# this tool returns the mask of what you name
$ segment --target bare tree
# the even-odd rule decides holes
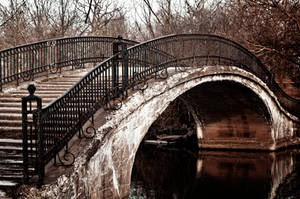
[[[30,23],[29,25],[28,19],[26,13],[26,4],[24,1],[16,0],[10,0],[7,7],[2,4],[0,4],[0,13],[1,21],[0,31],[1,36],[0,41],[1,48],[6,47],[18,45],[22,43],[26,43],[28,41],[28,37],[27,33],[29,29],[28,30]]]
[[[77,35],[78,32],[76,28],[75,30],[75,25],[80,22],[79,21],[79,17],[77,9],[77,1],[64,0],[60,0],[55,2],[54,7],[55,5],[56,9],[52,15],[50,15],[51,24],[54,31],[54,35],[55,37],[60,36],[60,37],[67,36]]]
[[[136,26],[136,30],[142,35],[143,39],[147,39],[163,35],[171,34],[190,33],[221,33],[225,32],[223,24],[228,21],[226,15],[222,10],[221,0],[219,1],[210,2],[206,0],[183,1],[167,0],[156,0],[156,4],[158,8],[154,11],[153,7],[153,3],[148,0],[144,0],[145,3],[141,5],[142,15],[139,22],[137,21],[135,22]]]
[[[0,47],[3,48],[14,46],[20,44],[46,39],[69,36],[77,36],[89,34],[96,35],[107,35],[114,36],[121,34],[127,37],[127,26],[125,14],[119,5],[110,0],[56,0],[52,1],[44,0],[10,0],[7,4],[0,3],[0,32],[1,36],[0,41]],[[90,14],[87,14],[90,7]]]
[[[228,36],[240,42],[261,59],[266,66],[272,71],[278,82],[286,82],[294,81],[295,85],[300,84],[300,20],[300,2],[297,0],[232,0],[226,4],[227,13],[233,23],[229,24],[232,31],[227,33]]]
[[[92,0],[94,1],[86,0],[81,1],[83,2],[79,1],[78,9],[81,16],[87,16],[84,20],[86,24],[86,30],[89,34],[98,35],[114,35],[121,34],[125,32],[125,15],[122,10],[121,6],[114,2],[116,1],[108,0]],[[116,28],[114,25],[120,25]],[[111,31],[113,30],[117,31],[118,33]]]

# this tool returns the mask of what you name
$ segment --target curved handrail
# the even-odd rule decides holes
[[[44,154],[43,160],[46,162],[50,161],[58,151],[62,149],[67,143],[90,117],[100,108],[111,102],[111,100],[125,95],[127,90],[136,86],[150,78],[164,78],[169,67],[173,67],[181,70],[187,67],[193,66],[195,57],[197,60],[197,67],[201,67],[205,65],[234,65],[255,74],[259,78],[276,94],[281,105],[291,113],[299,117],[300,115],[300,101],[289,97],[283,92],[273,79],[271,74],[258,59],[251,53],[240,45],[232,41],[219,36],[198,34],[186,34],[182,35],[174,35],[166,36],[139,44],[129,48],[128,49],[105,60],[95,67],[70,89],[66,93],[43,109],[41,115],[41,126],[45,141],[43,150]],[[119,76],[117,87],[114,87],[112,75],[117,69]],[[165,71],[162,75],[159,71]],[[122,59],[118,58],[122,55]]]
[[[233,41],[220,36],[215,35],[203,34],[182,34],[178,35],[171,35],[165,36],[146,42],[153,47],[164,51],[174,56],[178,59],[191,56],[215,56],[231,58],[235,63],[239,63],[243,68],[254,74],[262,80],[274,93],[277,97],[281,105],[291,113],[296,116],[300,118],[300,100],[293,98],[285,93],[278,85],[270,72],[255,55],[245,48],[239,44]],[[205,51],[204,53],[195,53],[195,47],[198,44],[187,46],[191,47],[189,51],[182,53],[184,50],[180,49],[180,47],[175,50],[165,50],[167,49],[161,46],[169,44],[176,42],[181,42],[203,40],[208,41],[208,37],[211,43],[206,43],[205,50],[210,50],[210,52]],[[138,46],[145,45],[142,43],[130,48],[135,48]],[[218,46],[213,47],[213,42],[217,42]],[[228,47],[234,47],[235,52],[231,48],[228,52]],[[233,57],[227,57],[229,56],[235,56]]]
[[[81,67],[85,63],[98,63],[106,58],[110,57],[112,54],[112,43],[119,39],[129,45],[135,45],[137,42],[125,39],[110,37],[87,36],[85,37],[69,37],[46,40],[24,45],[17,46],[12,48],[4,49],[0,51],[0,92],[2,89],[2,85],[16,81],[17,85],[21,81],[32,80],[37,75],[59,72],[63,68],[68,66],[77,67]]]

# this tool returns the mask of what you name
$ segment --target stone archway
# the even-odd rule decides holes
[[[271,119],[271,144],[264,149],[274,150],[281,146],[290,144],[287,142],[282,142],[282,140],[287,140],[291,141],[294,136],[293,127],[293,121],[298,119],[290,115],[281,107],[273,94],[264,83],[249,73],[236,67],[208,66],[202,68],[194,69],[192,68],[184,72],[171,74],[166,80],[150,82],[148,88],[144,91],[139,91],[134,93],[127,98],[121,109],[111,114],[107,121],[102,127],[98,129],[98,133],[92,144],[85,148],[76,160],[74,167],[74,171],[68,176],[60,176],[56,184],[49,186],[51,190],[49,194],[54,194],[58,198],[126,198],[129,194],[131,172],[135,157],[136,152],[143,138],[151,125],[173,100],[186,91],[196,86],[206,82],[223,81],[225,80],[237,82],[249,88],[260,97],[267,109]]]
[[[147,142],[154,143],[158,139],[159,141],[168,140],[169,135],[174,135],[170,137],[173,142],[176,137],[184,138],[191,135],[195,131],[198,138],[198,146],[201,148],[223,148],[236,149],[240,148],[245,149],[257,149],[266,148],[272,140],[271,135],[271,120],[270,115],[265,105],[258,96],[247,87],[241,84],[226,80],[227,81],[215,81],[202,83],[192,88],[176,98],[166,109],[151,126],[145,137],[146,140],[153,140]],[[193,136],[194,142],[196,142],[195,136]],[[184,132],[188,133],[183,136]]]

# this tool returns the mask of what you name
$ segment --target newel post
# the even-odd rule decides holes
[[[123,87],[127,85],[128,79],[128,61],[127,44],[122,41],[122,37],[120,36],[118,36],[118,41],[114,42],[113,45],[113,55],[117,55],[113,58],[112,78],[112,87],[115,88],[119,88],[120,84],[119,85],[120,71],[119,67],[121,66],[122,68],[122,85]],[[122,65],[118,64],[121,63]]]
[[[36,88],[34,84],[30,84],[28,87],[29,95],[22,98],[22,122],[23,144],[23,179],[24,183],[29,183],[29,178],[34,174],[38,174],[39,178],[39,185],[41,185],[43,180],[44,174],[44,164],[42,159],[43,151],[43,134],[40,127],[41,117],[42,104],[42,100],[39,96],[34,95]],[[29,168],[35,169],[33,174],[31,170],[29,173]]]
[[[128,86],[128,58],[129,60],[128,55],[127,47],[126,43],[122,43],[122,50],[121,48],[122,52],[122,85],[124,89]]]

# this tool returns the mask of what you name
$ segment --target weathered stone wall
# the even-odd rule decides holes
[[[92,143],[82,150],[81,155],[76,159],[73,171],[70,174],[59,177],[56,184],[44,186],[39,194],[47,198],[126,198],[129,193],[131,171],[133,165],[136,152],[143,138],[151,125],[173,100],[183,93],[196,86],[206,82],[227,80],[239,83],[249,88],[259,96],[265,104],[269,112],[272,121],[271,132],[273,140],[271,140],[272,145],[267,148],[273,150],[277,148],[277,141],[287,138],[296,140],[293,129],[293,120],[299,120],[288,113],[281,107],[272,93],[262,82],[252,75],[247,72],[235,67],[208,66],[199,69],[191,69],[185,72],[169,74],[171,75],[165,80],[149,82],[148,88],[144,91],[137,91],[131,94],[125,101],[121,109],[110,114],[105,124],[99,128],[97,134]]]

